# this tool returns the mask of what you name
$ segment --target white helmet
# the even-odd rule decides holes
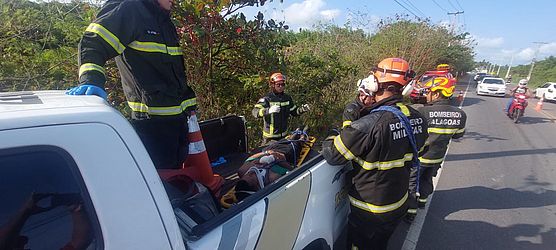
[[[523,87],[527,85],[528,81],[528,80],[525,79],[521,79],[518,84],[519,87]]]
[[[378,83],[375,76],[372,74],[367,77],[368,78],[360,79],[358,82],[358,90],[368,96],[372,96],[377,90],[378,92]]]

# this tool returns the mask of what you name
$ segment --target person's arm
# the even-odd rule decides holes
[[[259,99],[257,103],[255,105],[252,111],[252,115],[256,118],[261,118],[267,115],[269,115],[269,109],[270,105],[268,101],[264,97],[260,99]]]
[[[348,126],[340,132],[340,135],[334,137],[330,137],[323,142],[322,149],[322,154],[328,163],[332,165],[344,165],[352,160],[356,160],[357,156],[361,155],[365,151],[365,147],[362,147],[362,145],[366,145],[370,143],[365,142],[369,136],[369,134],[363,133],[356,129],[352,127]]]
[[[86,28],[78,47],[79,55],[79,82],[81,85],[86,84],[104,88],[104,84],[106,80],[106,72],[104,68],[106,61],[123,53],[127,46],[134,41],[137,36],[137,25],[142,21],[137,14],[135,5],[140,3],[128,1],[122,3],[118,6],[100,16]]]
[[[350,125],[351,125],[352,122],[358,120],[360,116],[360,111],[353,103],[349,103],[345,108],[343,114],[342,118],[343,118],[342,128],[344,128]]]
[[[466,118],[466,114],[462,112],[462,116],[459,129],[456,132],[452,137],[453,139],[457,139],[463,137],[465,133]]]

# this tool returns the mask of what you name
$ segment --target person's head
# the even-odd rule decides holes
[[[403,90],[415,76],[415,72],[410,69],[408,62],[403,59],[399,58],[386,58],[380,62],[377,66],[373,68],[373,74],[376,78],[377,82],[377,91],[375,91],[376,101],[380,101],[381,100],[392,96],[397,95],[401,96]]]
[[[445,77],[435,77],[426,82],[424,87],[425,95],[427,103],[431,103],[440,99],[445,99],[449,98],[453,95],[455,87],[453,83],[449,79]]]
[[[285,89],[286,77],[282,74],[278,72],[279,73],[274,73],[270,76],[269,81],[269,85],[271,89],[274,93],[279,94],[283,93]]]
[[[161,8],[166,11],[170,11],[172,7],[174,0],[156,0]]]
[[[371,75],[364,79],[358,81],[358,97],[359,101],[363,104],[364,107],[370,107],[375,101],[374,92],[376,92],[377,84],[376,79],[372,73]]]
[[[526,79],[522,79],[518,82],[518,86],[521,87],[526,87],[528,83],[528,80]]]

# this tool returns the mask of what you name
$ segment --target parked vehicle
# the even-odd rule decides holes
[[[433,79],[434,78],[444,78],[451,82],[455,84],[457,80],[453,76],[451,73],[445,70],[437,70],[435,71],[427,71],[422,75],[418,78],[418,79],[414,84],[412,92],[410,94],[410,99],[412,103],[424,103],[426,102],[426,98],[422,95],[421,90],[425,83]]]
[[[346,225],[349,208],[345,186],[345,169],[328,165],[318,152],[309,152],[306,162],[274,182],[227,209],[223,209],[205,187],[186,178],[165,179],[160,177],[141,141],[128,121],[117,111],[97,96],[68,96],[62,91],[38,91],[36,92],[0,93],[0,205],[0,244],[6,242],[6,248],[47,249],[170,249],[331,249],[338,240]],[[215,167],[229,182],[233,182],[235,172],[248,154],[244,118],[237,116],[229,116],[200,123],[207,151],[211,159],[226,158],[229,165]]]
[[[525,109],[526,108],[528,104],[527,97],[525,94],[521,93],[516,93],[513,100],[508,112],[508,116],[516,123],[517,123],[519,119],[523,116]]]
[[[549,100],[556,101],[556,83],[552,82],[547,82],[535,90],[535,97],[540,98],[544,96],[545,99]]]
[[[478,73],[475,75],[473,79],[475,80],[473,81],[477,81],[477,82],[482,80],[483,78],[488,76],[488,74],[486,73],[481,72],[479,73]]]
[[[504,97],[506,94],[506,86],[505,82],[502,78],[486,77],[480,81],[477,86],[476,90],[476,94],[479,95],[487,95]]]

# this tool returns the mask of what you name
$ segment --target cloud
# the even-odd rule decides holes
[[[299,3],[294,3],[290,5],[284,10],[285,20],[288,25],[303,27],[308,27],[317,22],[323,20],[330,21],[340,16],[341,12],[339,9],[326,9],[326,4],[324,0],[305,0]],[[275,13],[276,17],[280,14]]]
[[[474,38],[477,43],[477,48],[500,48],[504,42],[504,38],[502,37],[489,38],[483,37],[474,37]]]

